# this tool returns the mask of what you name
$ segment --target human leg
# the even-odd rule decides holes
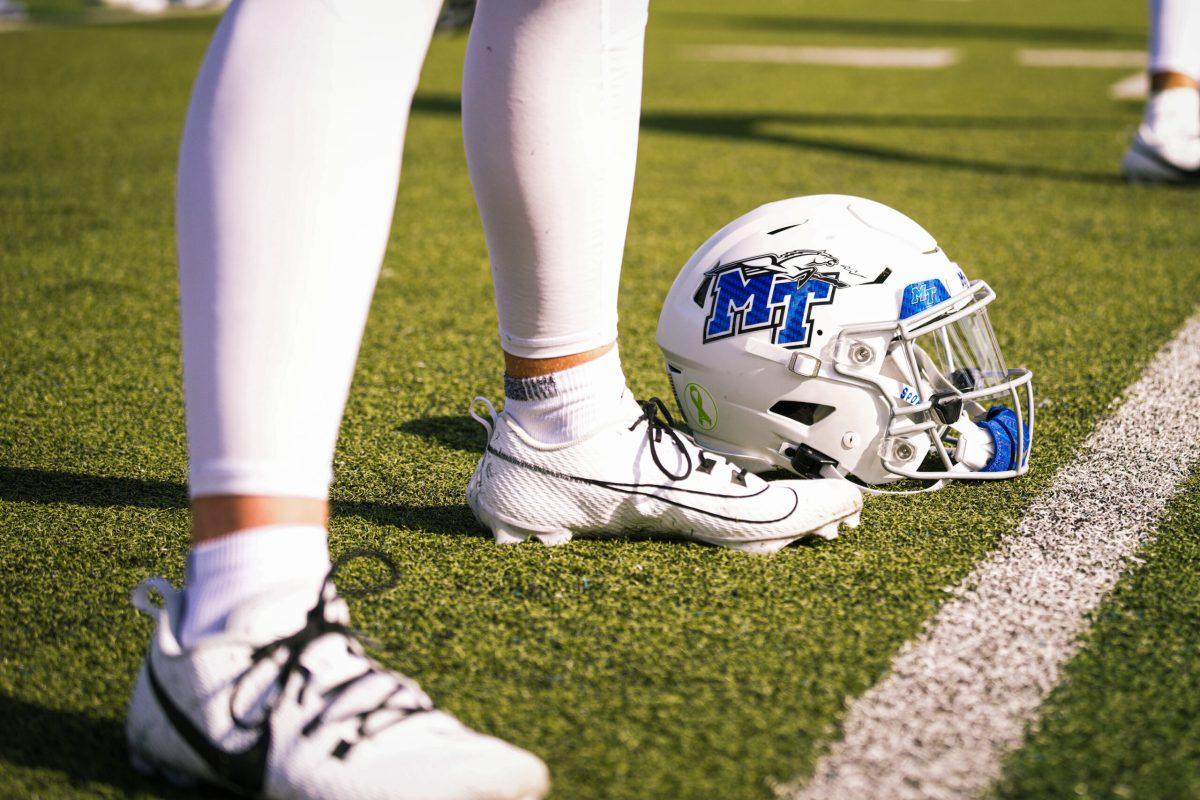
[[[546,791],[546,770],[536,758],[498,740],[476,734],[434,707],[415,683],[370,661],[346,624],[347,610],[332,586],[324,523],[333,450],[367,310],[389,230],[409,106],[439,3],[383,0],[239,0],[222,20],[195,87],[181,153],[177,208],[184,363],[195,540],[183,594],[158,581],[144,584],[134,602],[159,621],[130,703],[127,732],[135,765],[180,779],[215,781],[249,795],[278,798],[539,797]],[[164,597],[163,609],[151,607],[146,596],[152,587]]]
[[[1141,125],[1122,162],[1122,171],[1129,180],[1137,182],[1191,183],[1200,182],[1200,94],[1197,89],[1200,78],[1200,4],[1186,0],[1150,0],[1149,80],[1150,91]]]
[[[467,55],[463,102],[464,136],[471,173],[489,247],[506,367],[504,412],[484,421],[489,430],[489,446],[468,487],[468,499],[475,514],[500,543],[535,538],[554,545],[580,534],[612,534],[632,530],[682,536],[754,552],[769,552],[810,533],[832,537],[841,521],[855,521],[862,502],[857,491],[836,480],[769,484],[700,449],[664,422],[661,403],[636,404],[626,387],[616,348],[617,290],[635,167],[645,0],[483,0],[478,7]]]

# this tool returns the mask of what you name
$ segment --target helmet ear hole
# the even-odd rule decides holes
[[[810,427],[832,414],[836,409],[831,406],[808,402],[783,400],[774,404],[769,410],[772,413],[783,416]]]

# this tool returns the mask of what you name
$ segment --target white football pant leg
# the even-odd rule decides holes
[[[502,348],[521,357],[543,358],[572,354],[606,344],[616,339],[617,289],[633,185],[639,116],[646,0],[480,0],[472,28],[466,59],[463,92],[463,125],[468,164],[487,239],[496,293]]]
[[[1200,80],[1200,3],[1195,0],[1150,0],[1150,15],[1149,72],[1176,72]]]
[[[430,0],[237,0],[222,19],[195,86],[181,150],[177,202],[184,365],[192,495],[243,494],[325,497],[330,480],[332,454],[365,319],[389,231],[409,107],[440,3]]]

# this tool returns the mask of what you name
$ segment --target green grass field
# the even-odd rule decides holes
[[[439,36],[431,48],[411,122],[398,208],[337,452],[332,547],[379,547],[401,566],[399,587],[352,604],[358,626],[383,644],[382,660],[420,679],[437,701],[469,723],[535,750],[552,766],[556,798],[769,798],[772,783],[805,774],[836,735],[845,703],[872,685],[954,585],[993,548],[1155,351],[1200,303],[1198,200],[1188,191],[1126,187],[1116,166],[1141,107],[1108,99],[1108,87],[1131,69],[1030,69],[1013,64],[1018,48],[1142,49],[1146,32],[1142,4],[1120,2],[1014,2],[671,0],[654,5],[648,32],[643,128],[621,299],[622,355],[637,394],[671,396],[653,337],[659,304],[680,266],[697,245],[728,220],[768,200],[826,191],[864,195],[900,208],[934,232],[951,256],[1001,294],[990,312],[1008,359],[1035,370],[1040,405],[1033,471],[1018,482],[956,486],[929,497],[868,499],[863,526],[832,543],[803,545],[763,559],[680,542],[580,541],[561,548],[496,548],[473,523],[462,493],[484,440],[465,408],[473,394],[502,395],[501,368],[485,248],[462,154],[457,101],[465,37]],[[181,579],[186,546],[185,462],[172,221],[174,163],[189,89],[215,21],[204,17],[97,26],[56,0],[33,27],[0,35],[0,797],[183,796],[137,777],[124,762],[121,714],[150,626],[127,605],[129,589],[149,573]],[[1200,534],[1200,478],[1180,495],[1159,539],[1105,605],[1027,747],[1010,757],[999,797],[1200,797],[1200,626],[1196,625]],[[961,62],[941,71],[689,62],[679,48],[710,43],[957,47]]]

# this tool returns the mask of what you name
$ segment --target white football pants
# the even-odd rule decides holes
[[[365,320],[389,231],[409,108],[440,3],[436,0],[235,0],[220,23],[194,89],[181,149],[177,201],[183,353],[192,496],[226,494],[325,497],[330,483],[332,454]],[[527,358],[565,355],[608,344],[616,337],[616,292],[631,195],[636,147],[646,0],[481,0],[464,65],[463,120],[468,160],[490,252],[504,350]]]
[[[1200,0],[1150,0],[1150,21],[1149,72],[1178,72],[1200,81]]]

